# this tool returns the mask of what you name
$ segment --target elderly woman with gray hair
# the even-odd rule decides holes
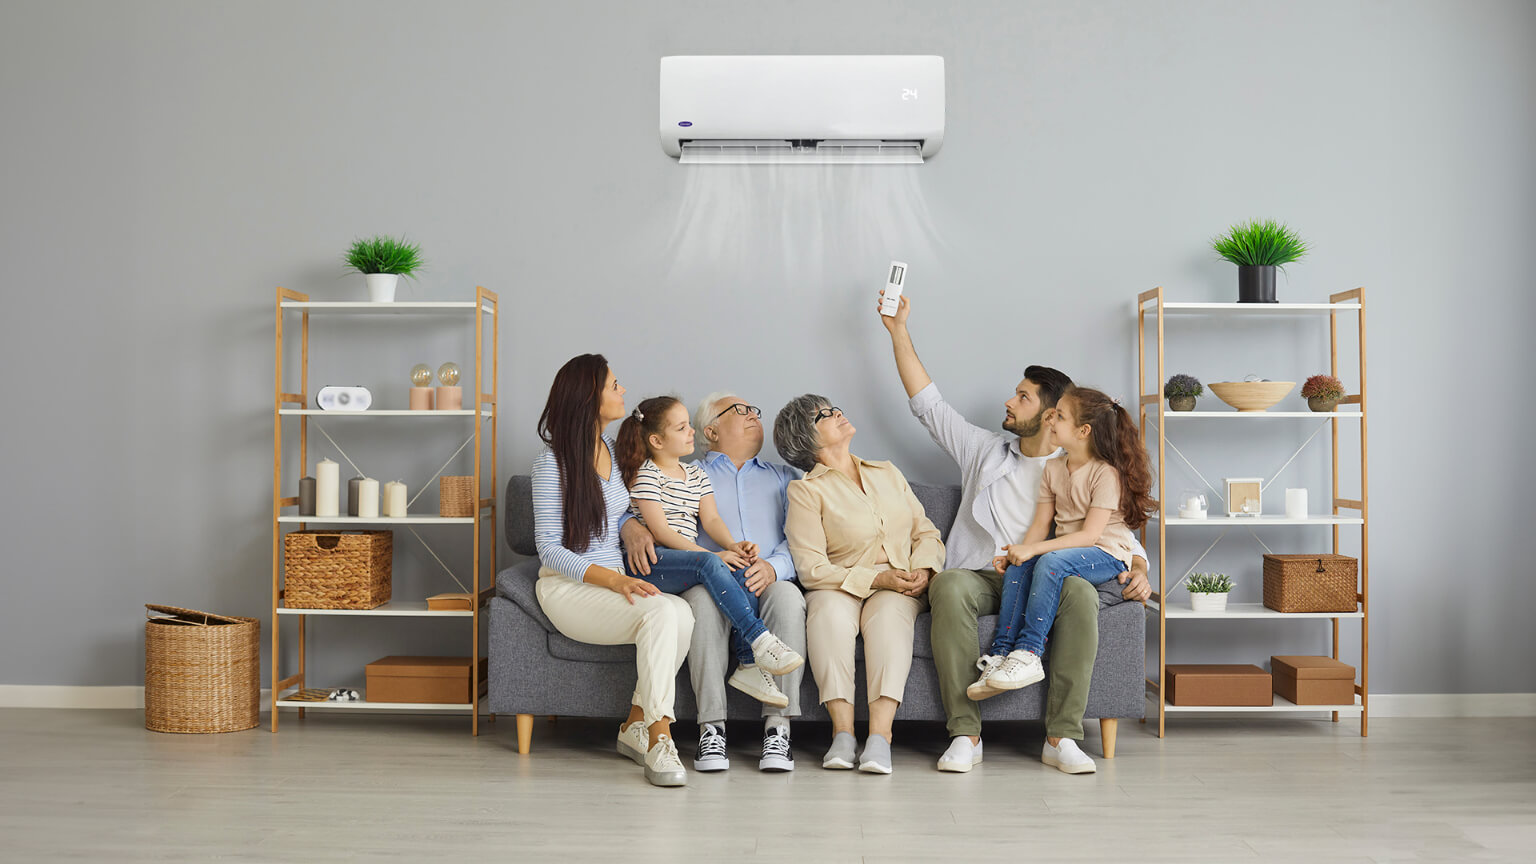
[[[808,393],[789,402],[776,416],[773,439],[781,457],[806,474],[788,485],[785,531],[798,578],[807,593],[807,644],[810,664],[823,702],[833,722],[834,739],[822,767],[890,774],[892,725],[912,663],[915,619],[926,605],[925,593],[933,573],[943,569],[944,551],[939,532],[894,464],[866,460],[853,455],[848,447],[857,429],[825,397]],[[863,634],[870,733],[861,752],[855,757],[854,716],[854,644]]]

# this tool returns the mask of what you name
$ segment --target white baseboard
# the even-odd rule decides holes
[[[1530,693],[1495,694],[1373,694],[1370,699],[1371,716],[1379,718],[1400,717],[1430,718],[1445,717],[1536,717],[1536,694]]]
[[[1371,699],[1371,715],[1377,718],[1401,717],[1424,718],[1455,717],[1536,717],[1536,693],[1495,694],[1372,694]],[[0,708],[78,708],[143,709],[143,686],[90,686],[0,685]],[[262,689],[260,700],[263,710],[270,704],[270,690]]]
[[[0,685],[0,708],[128,709],[142,710],[144,706],[144,686],[64,686],[42,685]],[[259,705],[268,705],[270,690],[262,689]]]

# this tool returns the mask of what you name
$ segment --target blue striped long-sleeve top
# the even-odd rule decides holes
[[[548,447],[536,459],[531,474],[536,549],[542,564],[580,582],[591,565],[607,567],[625,573],[618,526],[630,503],[629,494],[622,481],[614,455],[614,440],[605,434],[602,439],[609,450],[611,464],[610,477],[600,481],[604,499],[605,515],[601,533],[591,536],[586,552],[578,553],[563,545],[564,522],[563,515],[563,496],[558,460]]]

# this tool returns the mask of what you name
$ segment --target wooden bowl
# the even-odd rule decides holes
[[[1256,412],[1263,411],[1277,403],[1295,388],[1296,383],[1288,381],[1265,381],[1261,382],[1215,382],[1207,385],[1210,390],[1224,402],[1241,412]]]

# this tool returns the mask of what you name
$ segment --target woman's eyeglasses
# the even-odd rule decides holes
[[[762,413],[760,408],[743,403],[734,403],[711,418],[711,422],[729,412],[733,411],[737,414],[744,416],[750,415],[760,418]]]
[[[832,417],[842,415],[842,410],[838,407],[824,407],[817,412],[812,423],[818,423],[823,419]]]

